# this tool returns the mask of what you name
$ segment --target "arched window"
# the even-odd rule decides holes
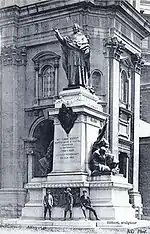
[[[129,89],[127,73],[123,70],[121,73],[121,77],[120,90],[120,99],[123,103],[127,104],[128,102],[128,97],[129,93],[128,89]]]
[[[43,51],[39,53],[33,58],[35,73],[35,84],[34,88],[35,92],[35,97],[34,104],[39,104],[44,98],[44,100],[58,95],[59,73],[59,62],[60,56],[55,53],[51,51]]]
[[[102,95],[102,88],[103,90],[102,85],[102,74],[99,70],[95,70],[92,74],[92,87],[93,87],[96,94],[97,95],[99,96]]]
[[[54,66],[50,65],[50,66],[43,67],[45,68],[42,71],[42,75],[41,73],[42,79],[43,89],[42,96],[45,97],[49,97],[54,95],[55,87],[55,73]]]

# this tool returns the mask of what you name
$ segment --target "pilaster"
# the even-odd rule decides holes
[[[105,54],[105,58],[110,61],[109,62],[109,72],[108,76],[109,84],[109,113],[110,117],[109,124],[109,136],[110,148],[113,154],[117,156],[118,158],[118,133],[119,113],[119,87],[120,71],[119,66],[120,56],[125,46],[122,42],[123,41],[118,41],[118,39],[114,37],[112,38],[108,38],[104,39]]]
[[[1,157],[1,161],[2,179],[1,184],[2,188],[10,188],[8,187],[15,188],[22,187],[23,179],[22,173],[23,169],[23,140],[20,139],[23,137],[24,127],[24,103],[25,81],[25,75],[26,55],[26,51],[24,47],[19,48],[13,45],[5,47],[7,46],[2,47],[0,59],[1,67],[1,79],[2,97],[1,95],[2,114],[1,118],[2,124],[2,138]]]
[[[24,147],[25,145],[24,149],[25,147],[26,160],[27,164],[26,162],[26,169],[27,173],[26,176],[28,184],[30,181],[31,183],[31,181],[33,177],[33,170],[34,154],[35,144],[33,143],[35,143],[37,139],[35,138],[26,138],[28,139],[24,139]]]
[[[24,143],[22,139],[24,132],[24,102],[25,80],[26,53],[26,51],[24,47],[19,48],[13,45],[2,47],[1,52],[0,58],[1,78],[1,139],[1,179],[0,200],[1,210],[1,215],[10,215],[16,217],[20,216],[21,209],[24,203],[25,195],[25,191],[23,188],[23,184],[25,180],[23,172],[24,170]]]
[[[141,196],[139,192],[138,193],[139,189],[139,130],[140,110],[140,82],[141,68],[144,64],[144,62],[141,57],[137,54],[133,54],[131,58],[134,65],[135,73],[133,81],[132,90],[133,90],[132,101],[134,111],[132,112],[134,113],[133,118],[133,130],[132,128],[133,136],[133,140],[134,144],[133,149],[133,191],[130,193],[131,201],[138,213],[138,216],[140,216],[142,212],[142,209]]]

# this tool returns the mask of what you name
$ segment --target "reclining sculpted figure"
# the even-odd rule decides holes
[[[107,119],[102,129],[99,130],[99,134],[96,141],[94,143],[92,147],[91,154],[89,162],[89,169],[91,170],[91,174],[92,176],[96,176],[104,174],[118,174],[119,170],[118,165],[119,165],[119,161],[115,159],[114,155],[112,155],[109,149],[109,145],[108,141],[104,138],[104,136],[107,126]]]

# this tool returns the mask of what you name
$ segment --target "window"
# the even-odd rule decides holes
[[[103,93],[102,82],[102,74],[99,70],[95,70],[94,72],[93,70],[92,77],[92,87],[93,87],[96,94],[96,95],[101,96],[99,95],[103,95],[102,91]]]
[[[51,64],[51,66],[49,66],[43,69],[42,73],[43,89],[42,96],[45,97],[49,97],[54,95],[55,85],[55,73],[54,68]]]
[[[45,100],[47,99],[58,95],[58,86],[59,80],[58,82],[59,76],[59,62],[60,56],[53,52],[49,51],[42,51],[33,58],[35,73],[35,85],[34,90],[35,88],[35,96],[34,105],[36,105],[40,103],[40,101]]]
[[[123,103],[127,104],[128,102],[128,94],[129,96],[128,88],[129,90],[128,85],[129,87],[128,82],[127,73],[123,70],[121,74],[121,78],[120,89],[120,99]]]
[[[119,173],[122,174],[126,179],[127,175],[127,165],[128,167],[127,162],[127,158],[128,158],[126,153],[122,152],[120,152],[119,157],[119,169],[120,169]]]

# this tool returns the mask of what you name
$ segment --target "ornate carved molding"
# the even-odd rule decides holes
[[[144,61],[142,57],[137,53],[135,55],[134,53],[131,57],[132,63],[134,64],[135,70],[138,74],[139,73],[141,72],[141,69],[144,65]]]
[[[56,68],[59,67],[59,61],[61,56],[51,51],[43,51],[39,53],[32,59],[34,62],[35,66],[35,70],[39,70],[43,67],[43,63],[45,66],[47,63],[46,64],[47,60],[49,64],[49,61],[52,61],[55,68],[56,66]]]
[[[76,182],[60,183],[44,182],[38,183],[40,182],[34,182],[30,183],[27,183],[25,186],[26,189],[43,188],[68,188],[66,187],[75,188],[86,188],[84,187],[88,188],[89,186],[89,182]]]
[[[108,37],[110,38],[105,38],[104,41],[104,47],[106,47],[107,48],[109,52],[108,56],[114,58],[118,60],[120,60],[120,58],[121,52],[122,54],[125,47],[125,44],[121,41],[117,41],[119,40],[115,37]],[[105,52],[106,54],[106,51]]]
[[[13,45],[9,45],[11,46],[6,46],[2,47],[1,52],[0,59],[0,63],[4,65],[4,66],[13,65],[18,65],[18,66],[22,65],[26,65],[27,58],[26,57],[27,53],[26,55],[26,47],[17,47]]]
[[[134,64],[132,62],[130,57],[128,56],[120,58],[120,71],[121,73],[124,69],[127,73],[128,74],[128,78],[131,78],[131,73],[133,72],[131,72],[134,68]]]
[[[35,72],[35,96],[35,100],[34,104],[36,104],[38,105],[40,99],[45,98],[50,98],[58,95],[58,89],[59,69],[59,65],[60,55],[58,55],[55,53],[51,51],[42,51],[33,57],[34,66]],[[45,82],[49,82],[51,87],[48,88],[48,90],[46,86],[46,89],[47,91],[43,91],[45,90],[45,87],[42,85],[45,84],[44,79],[48,81]]]
[[[133,115],[132,111],[128,110],[127,108],[119,107],[119,119],[123,113],[124,114],[127,116],[127,120],[129,120],[132,116]]]
[[[7,19],[7,20],[13,17],[14,18],[15,17],[19,17],[20,13],[20,8],[19,7],[15,5],[16,6],[13,6],[5,8],[0,9],[0,19]]]

